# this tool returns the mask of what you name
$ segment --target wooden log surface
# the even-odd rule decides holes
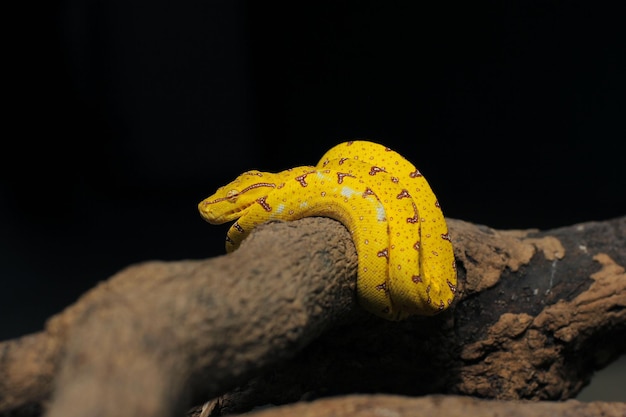
[[[321,399],[311,402],[300,402],[295,404],[254,411],[247,415],[251,417],[285,417],[290,416],[343,417],[378,417],[382,416],[407,417],[430,417],[435,416],[458,417],[473,416],[542,417],[624,417],[626,410],[626,404],[606,402],[583,403],[572,399],[566,402],[485,400],[471,397],[448,395],[431,395],[414,398],[403,396],[375,394],[376,395],[351,395]],[[203,417],[210,414],[210,408],[200,406],[196,415]]]
[[[180,415],[191,406],[213,398],[214,414],[244,411],[260,404],[281,404],[306,399],[359,392],[417,396],[435,393],[468,395],[501,400],[561,400],[574,397],[596,371],[626,351],[626,217],[600,222],[590,222],[552,230],[501,231],[457,220],[448,220],[455,247],[460,285],[453,308],[433,318],[417,317],[393,324],[363,312],[355,301],[356,254],[348,233],[337,221],[313,217],[290,223],[274,223],[262,226],[233,254],[210,259],[172,262],[148,262],[128,267],[99,285],[61,313],[51,318],[42,332],[0,343],[0,414],[36,415],[44,408],[48,416],[87,416],[97,409],[100,416],[132,415],[155,416]]]

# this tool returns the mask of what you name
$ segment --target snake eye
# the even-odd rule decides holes
[[[227,192],[226,197],[227,200],[232,203],[236,202],[237,199],[239,195],[240,194],[238,190],[231,190]]]

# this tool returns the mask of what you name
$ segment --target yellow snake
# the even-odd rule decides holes
[[[335,146],[325,153],[316,166],[303,166],[276,173],[247,171],[198,204],[201,216],[212,225],[236,220],[227,233],[225,250],[232,253],[256,225],[274,220],[289,221],[311,216],[323,216],[339,220],[350,232],[358,253],[357,296],[362,307],[376,315],[391,320],[400,320],[412,315],[432,315],[448,307],[454,298],[457,282],[453,249],[445,220],[438,201],[424,177],[408,160],[385,146],[367,141],[350,141]]]

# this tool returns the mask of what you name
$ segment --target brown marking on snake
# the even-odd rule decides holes
[[[244,233],[244,229],[237,223],[239,222],[235,222],[232,227],[236,230],[241,233]]]
[[[393,183],[397,183],[399,182],[399,178],[395,177],[394,178],[392,175],[391,180]]]
[[[388,292],[388,290],[386,282],[383,282],[383,283],[376,286],[374,287],[378,290],[383,290],[384,292]]]
[[[417,284],[422,282],[421,276],[419,275],[413,275],[411,279],[412,279],[413,282]]]
[[[438,200],[435,201],[435,205],[437,208],[441,208],[441,207]]]
[[[416,223],[419,221],[416,204],[412,202],[413,207],[414,209],[414,213],[413,217],[407,218],[407,223],[415,224]]]
[[[407,198],[411,198],[410,194],[409,193],[406,189],[402,189],[402,191],[395,197],[398,199]]]
[[[456,293],[457,288],[456,285],[452,284],[449,280],[446,280],[447,283],[452,293]]]
[[[451,242],[451,238],[448,232],[444,233],[446,234],[441,234],[442,239],[446,240]]]
[[[415,178],[423,176],[419,170],[417,168],[415,171],[410,173],[409,175],[411,178]]]
[[[258,183],[252,184],[251,185],[247,187],[240,191],[240,194],[242,194],[252,189],[254,189],[260,187],[267,187],[276,188],[276,184],[272,183],[262,182]]]
[[[386,248],[377,253],[378,258],[379,257],[383,257],[387,258],[387,261],[389,258],[388,253],[388,249]]]
[[[384,169],[376,166],[372,166],[370,170],[369,175],[373,176],[380,172],[386,172]]]
[[[348,177],[357,178],[353,175],[348,173],[345,173],[337,172],[338,182],[338,184],[342,184],[343,182],[344,177]]]
[[[414,249],[419,251],[420,249],[420,241],[417,241],[413,246]]]
[[[295,178],[295,180],[299,182],[299,184],[303,187],[307,187],[308,185],[306,181],[306,176],[309,174],[307,173],[302,175],[301,175]]]
[[[439,306],[438,305],[438,310],[441,311],[444,309],[445,309],[445,304],[444,306],[443,300],[441,300]]]
[[[368,187],[367,186],[364,192],[363,191],[363,196],[364,198],[370,195],[375,195],[372,189]]]
[[[269,212],[273,211],[272,210],[271,206],[267,203],[266,202],[267,196],[264,196],[260,198],[255,201],[260,204],[263,208],[265,211]]]
[[[341,165],[345,162],[344,161],[348,160],[350,158],[341,158],[338,160],[338,164]]]

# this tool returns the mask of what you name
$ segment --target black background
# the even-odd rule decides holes
[[[297,2],[71,0],[61,3],[52,1],[16,16],[19,28],[13,31],[4,66],[9,70],[6,121],[0,189],[0,340],[39,330],[47,317],[61,310],[94,285],[129,264],[150,259],[172,260],[210,257],[223,253],[223,239],[227,226],[210,226],[198,216],[196,204],[239,173],[252,168],[275,171],[302,164],[315,164],[326,149],[343,140],[368,138],[390,146],[412,160],[427,177],[448,216],[500,228],[552,228],[590,220],[602,220],[625,214],[626,65],[624,15],[613,3],[573,1],[451,2],[373,2],[365,1]]]

